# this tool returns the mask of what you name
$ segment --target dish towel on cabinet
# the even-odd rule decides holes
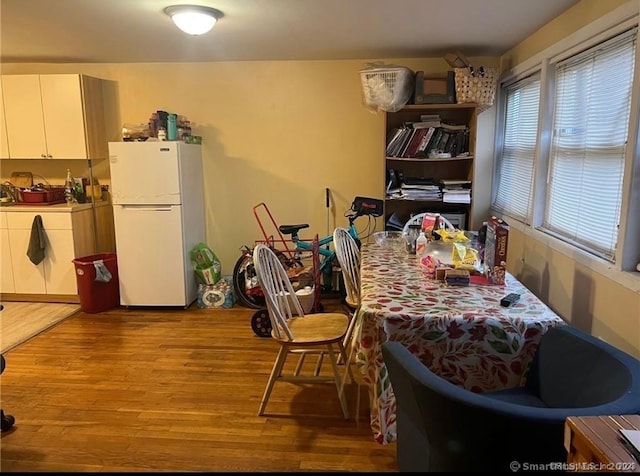
[[[45,259],[46,237],[41,217],[40,215],[36,215],[33,220],[27,254],[31,262],[35,265],[39,264]]]

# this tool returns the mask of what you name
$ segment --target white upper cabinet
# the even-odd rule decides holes
[[[104,125],[102,90],[101,80],[78,74],[53,74],[51,75],[2,75],[2,85],[9,157],[13,159],[74,159],[105,158],[109,156]]]
[[[0,88],[0,159],[9,157],[9,156],[6,127],[6,123],[4,111],[4,101],[2,92],[2,88]]]

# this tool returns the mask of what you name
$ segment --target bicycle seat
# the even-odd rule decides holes
[[[298,232],[299,230],[304,229],[309,227],[309,224],[299,224],[295,225],[282,225],[278,227],[281,233],[286,234],[290,234],[292,235]]]

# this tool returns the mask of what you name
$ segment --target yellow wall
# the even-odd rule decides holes
[[[562,14],[542,27],[501,57],[500,62],[502,72],[519,64],[539,52],[561,41],[570,34],[596,20],[605,14],[630,1],[628,0],[582,0]]]
[[[609,278],[579,263],[570,257],[517,230],[512,227],[509,238],[508,269],[561,316],[572,324],[589,332],[640,358],[640,293],[617,283]],[[584,0],[532,35],[501,58],[501,64],[505,66],[515,66],[601,16],[623,4],[627,0]]]
[[[244,62],[159,64],[2,64],[2,74],[82,73],[108,80],[105,91],[110,140],[120,140],[120,127],[125,123],[146,123],[155,110],[166,110],[187,116],[193,122],[193,133],[203,137],[204,171],[206,206],[207,243],[222,261],[223,274],[231,274],[241,246],[263,237],[252,212],[253,206],[265,201],[278,224],[310,223],[309,237],[347,224],[344,214],[355,195],[383,198],[385,170],[383,156],[385,143],[384,114],[371,112],[363,106],[359,71],[364,65],[364,61]],[[62,166],[50,161],[2,160],[3,181],[14,171],[31,170],[63,184],[66,168],[70,166],[75,176],[87,169],[83,161],[68,161]],[[450,68],[442,58],[396,60],[392,62],[432,74],[443,73]],[[104,184],[108,184],[108,161],[94,161],[94,175]],[[324,193],[327,186],[331,191],[333,202],[328,227]],[[473,58],[474,63],[495,66],[498,58]],[[479,160],[489,164],[491,157],[487,146]],[[267,217],[267,235],[276,231]],[[483,134],[490,143],[492,130]],[[484,209],[488,214],[488,187]],[[381,217],[376,228],[384,229]]]

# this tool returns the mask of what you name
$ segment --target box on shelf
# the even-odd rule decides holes
[[[494,284],[501,285],[505,283],[506,266],[508,239],[509,228],[508,224],[499,218],[492,216],[487,223],[487,227],[484,257],[485,274],[489,283]]]
[[[455,103],[455,75],[453,71],[448,71],[445,77],[426,77],[423,71],[417,71],[415,79],[415,83],[414,104],[436,104]]]

